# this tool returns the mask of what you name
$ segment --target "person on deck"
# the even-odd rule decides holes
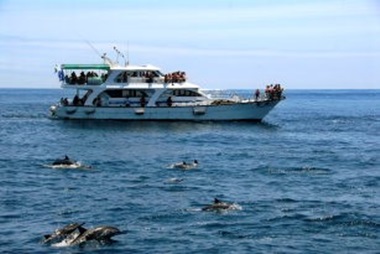
[[[170,107],[172,106],[172,99],[170,95],[167,100],[167,106]]]
[[[144,97],[143,95],[140,99],[140,101],[141,107],[145,107],[146,103],[145,95]]]
[[[255,93],[255,99],[257,102],[260,96],[260,91],[258,88]]]

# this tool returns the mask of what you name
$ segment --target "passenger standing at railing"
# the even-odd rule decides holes
[[[79,96],[77,95],[75,95],[73,99],[72,103],[74,106],[78,106],[79,104]]]
[[[172,76],[169,72],[168,74],[165,74],[164,81],[165,83],[169,83],[172,82]]]
[[[260,96],[260,90],[258,89],[256,89],[255,96],[255,100],[258,101]]]
[[[283,89],[280,84],[276,84],[274,87],[274,93],[273,91],[275,99],[281,99],[282,95]]]
[[[70,82],[70,77],[69,79],[68,75],[65,75],[64,80],[66,84],[69,84]]]
[[[104,73],[102,73],[101,76],[102,82],[105,82],[108,77],[108,74]]]
[[[172,82],[178,82],[179,76],[177,73],[178,72],[174,72],[172,75]]]
[[[73,72],[71,74],[70,80],[70,84],[76,84],[78,79],[76,74],[77,73]]]
[[[84,73],[83,70],[80,74],[78,81],[78,84],[81,85],[85,84],[86,82],[86,78]]]
[[[154,77],[152,72],[148,71],[145,76],[147,84],[148,83],[153,83],[153,79]]]
[[[169,108],[170,107],[172,106],[172,98],[170,95],[167,100],[167,104]]]
[[[181,72],[181,82],[185,82],[186,80],[186,73],[185,72]]]
[[[62,104],[60,105],[67,106],[69,104],[68,101],[68,99],[66,98],[61,98],[60,103]]]
[[[140,101],[141,107],[145,107],[146,103],[145,96],[143,95],[140,99]]]
[[[272,85],[268,85],[266,88],[266,91],[265,91],[267,99],[272,100],[273,100],[274,94],[273,95],[274,90],[273,88],[273,84],[270,84]]]

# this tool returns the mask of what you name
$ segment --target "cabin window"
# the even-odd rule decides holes
[[[114,98],[123,97],[122,94],[122,90],[108,90],[104,92],[110,96],[110,97]]]
[[[191,90],[181,89],[174,89],[173,88],[172,93],[174,96],[183,97],[193,97],[202,96],[199,93]]]
[[[126,83],[128,82],[128,78],[131,77],[131,72],[123,71],[125,72],[121,72],[116,78],[115,81],[118,83]]]
[[[128,83],[130,80],[130,78],[134,78],[134,81],[136,81],[136,78],[141,78],[141,81],[145,82],[145,81],[163,76],[163,74],[159,71],[158,70],[152,71],[139,70],[135,71],[124,71],[119,74],[115,79],[115,82],[118,83]]]
[[[151,97],[151,96],[153,93],[153,91],[149,90],[128,89],[122,90],[118,89],[114,89],[112,90],[108,90],[103,93],[106,93],[109,97],[114,98],[124,98],[129,97],[131,98],[136,97],[140,98],[141,97]]]

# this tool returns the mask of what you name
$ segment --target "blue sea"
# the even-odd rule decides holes
[[[7,253],[380,253],[380,90],[285,90],[286,98],[260,123],[238,122],[133,122],[111,121],[72,121],[52,120],[48,118],[48,108],[63,96],[61,90],[21,89],[0,89],[0,253]],[[104,225],[117,227],[125,233],[114,237],[115,243],[106,245],[96,243],[63,248],[42,244],[43,235],[51,233],[56,229],[73,222],[85,222],[88,228]],[[90,169],[53,169],[45,166],[66,155],[93,168]],[[241,209],[222,212],[204,211],[201,208],[213,202],[214,198],[237,204]],[[199,166],[191,171],[171,168],[171,163],[199,160]],[[181,178],[182,182],[171,182],[170,178]],[[253,91],[242,90],[238,92],[248,95]]]

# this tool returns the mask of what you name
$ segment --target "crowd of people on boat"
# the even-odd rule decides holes
[[[134,72],[125,71],[119,75],[116,81],[116,82],[121,83],[128,83],[130,80],[130,78],[142,78],[143,80],[143,82],[149,83],[153,83],[155,78],[159,76],[154,72],[152,71],[132,71]]]
[[[171,73],[165,74],[164,78],[164,82],[167,83],[177,83],[177,82],[181,83],[186,81],[186,73],[182,71],[176,71]]]
[[[83,71],[78,75],[73,71],[70,76],[66,75],[65,76],[65,82],[68,84],[77,85],[75,84],[82,85],[87,84],[90,78],[98,78],[99,76],[96,72],[92,71],[89,71],[86,73]],[[103,73],[101,76],[101,80],[104,82],[106,80],[107,76],[107,74]]]
[[[136,72],[124,72],[118,76],[117,81],[117,82],[121,83],[125,83],[129,82],[129,78],[139,78],[139,77],[143,79],[143,82],[150,83],[152,83],[156,80],[154,79],[159,77],[158,74],[152,71],[138,71],[140,72],[134,71]],[[185,82],[186,80],[186,73],[182,71],[177,71],[175,72],[169,73],[164,75],[164,82],[166,83]]]
[[[92,92],[90,91],[88,91],[81,99],[78,95],[78,94],[75,95],[72,100],[71,105],[76,106],[83,106],[85,103],[88,97]],[[62,104],[60,105],[66,106],[70,105],[70,103],[68,99],[66,98],[61,98],[60,103]]]
[[[86,98],[79,98],[79,96],[77,95],[75,95],[71,103],[71,105],[76,106],[83,106],[85,102]],[[61,98],[60,102],[63,106],[67,106],[70,105],[70,104],[67,98]]]
[[[284,89],[282,88],[280,84],[274,84],[276,85],[271,84],[269,85],[267,85],[265,91],[266,98],[268,98],[270,100],[280,100],[282,97],[282,93]]]
[[[66,74],[63,79],[61,77],[60,80],[62,81],[64,80],[66,84],[75,85],[82,85],[89,84],[89,80],[93,78],[99,78],[103,83],[107,78],[109,74],[103,73],[100,78],[97,72],[91,71],[86,72],[82,71],[78,74],[74,71],[70,75]],[[153,83],[158,76],[155,72],[149,71],[144,72],[124,72],[118,77],[117,82],[121,83],[125,83],[129,82],[129,78],[136,78],[138,77],[143,78],[143,82],[149,83]],[[186,81],[186,73],[182,71],[178,71],[170,73],[164,75],[164,83],[181,83]]]

